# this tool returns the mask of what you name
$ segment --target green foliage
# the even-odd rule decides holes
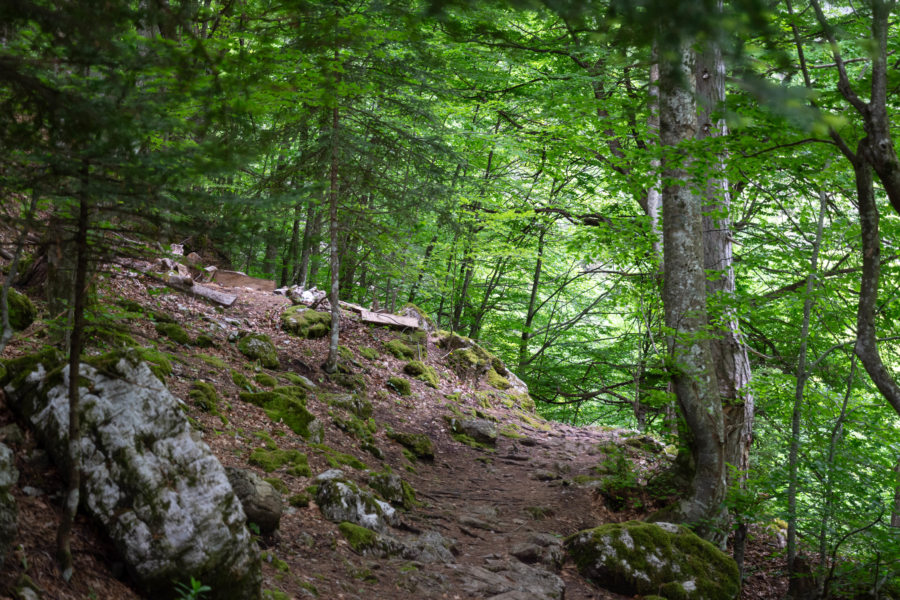
[[[175,582],[175,590],[178,595],[179,593],[178,600],[201,600],[205,597],[207,593],[212,592],[212,588],[206,585],[202,584],[202,582],[191,577],[189,583],[181,582]]]

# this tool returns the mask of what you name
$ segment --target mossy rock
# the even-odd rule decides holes
[[[282,494],[286,495],[289,493],[289,489],[286,483],[281,479],[277,477],[266,477],[262,479],[273,486],[276,490]]]
[[[261,468],[267,473],[272,472],[284,466],[288,467],[287,472],[292,475],[306,477],[311,476],[311,471],[309,467],[307,455],[296,450],[291,449],[289,450],[258,448],[251,453],[249,460],[250,463]]]
[[[258,373],[253,379],[262,386],[271,388],[277,386],[278,382],[276,378],[266,373]]]
[[[713,545],[682,526],[666,523],[648,523],[631,521],[624,523],[611,523],[577,533],[567,539],[565,545],[582,575],[590,580],[601,582],[604,588],[627,596],[656,594],[668,600],[733,600],[740,594],[740,581],[737,567],[733,560]]]
[[[267,415],[275,422],[282,422],[286,425],[295,433],[308,440],[321,441],[323,433],[322,425],[306,407],[304,403],[294,397],[278,394],[275,398],[265,404],[263,408]]]
[[[218,408],[220,399],[214,387],[208,382],[197,380],[193,384],[191,389],[188,394],[190,399],[194,402],[195,406],[206,412],[218,412]]]
[[[384,343],[385,349],[393,356],[398,359],[411,359],[415,357],[415,350],[413,349],[401,340],[397,339],[393,339]]]
[[[364,377],[360,374],[356,374],[341,372],[337,372],[329,375],[329,379],[334,383],[349,390],[356,391],[366,391],[366,385]]]
[[[369,347],[361,347],[357,349],[359,355],[369,360],[376,360],[380,355],[378,351],[373,348]]]
[[[487,371],[487,378],[488,384],[497,389],[502,390],[506,390],[512,386],[507,379],[499,374],[493,367]]]
[[[135,301],[128,299],[123,298],[116,300],[116,305],[123,309],[127,312],[131,313],[142,314],[144,310],[143,306]]]
[[[368,484],[371,488],[378,492],[381,497],[393,505],[401,507],[406,510],[410,510],[422,504],[417,500],[415,492],[410,484],[394,473],[388,472],[377,472],[369,474]]]
[[[430,438],[424,434],[397,432],[388,432],[387,437],[399,443],[411,452],[417,458],[431,460],[434,458],[434,453],[433,444]]]
[[[367,528],[346,521],[339,523],[339,530],[350,546],[355,552],[362,554],[368,549],[372,548],[377,544],[378,538],[377,533]]]
[[[304,508],[308,507],[312,499],[309,493],[305,492],[300,492],[300,493],[293,495],[288,498],[288,503],[292,506],[296,508]]]
[[[281,315],[282,328],[289,333],[298,337],[306,339],[314,339],[324,337],[330,333],[331,327],[331,314],[310,309],[299,305],[287,308]]]
[[[398,394],[402,396],[411,396],[411,389],[409,381],[401,377],[390,377],[386,383],[387,387],[393,390]]]
[[[215,368],[220,369],[224,369],[228,366],[222,358],[201,353],[197,355],[198,358],[208,365]]]
[[[420,319],[424,327],[427,336],[427,331],[435,331],[437,328],[435,324],[428,314],[418,306],[412,302],[408,302],[400,309],[399,314],[407,316],[415,316]],[[415,310],[415,315],[411,314]]]
[[[330,467],[338,469],[342,466],[349,466],[355,469],[363,471],[369,470],[368,466],[356,457],[349,454],[340,452],[324,444],[318,443],[311,443],[310,447],[320,451],[324,456]]]
[[[131,348],[129,349],[117,350],[100,355],[85,357],[84,362],[93,366],[100,371],[114,374],[118,373],[116,366],[123,357],[127,358],[133,362],[138,361],[146,362],[152,373],[162,381],[164,377],[172,374],[172,366],[169,355],[150,348]]]
[[[243,355],[252,360],[258,360],[261,365],[266,368],[275,369],[279,368],[279,362],[274,344],[268,336],[261,334],[249,334],[239,340],[237,345],[238,349]]]
[[[437,389],[439,384],[439,378],[437,372],[433,367],[426,365],[420,361],[412,361],[404,366],[404,372],[414,377],[418,380],[423,382],[430,387]]]
[[[238,387],[249,392],[255,391],[256,389],[249,378],[241,372],[231,369],[231,375],[233,383]]]
[[[175,319],[170,315],[164,311],[154,310],[150,310],[150,316],[158,323],[176,323]]]
[[[187,332],[182,327],[176,323],[157,323],[155,327],[157,333],[179,344],[186,345],[190,345],[191,339]]]
[[[371,403],[364,395],[343,393],[337,394],[326,394],[318,394],[318,400],[326,403],[331,406],[347,411],[362,419],[368,419],[373,414],[373,408]]]
[[[206,334],[198,334],[193,343],[194,346],[200,348],[211,348],[216,346],[215,339],[210,336]]]

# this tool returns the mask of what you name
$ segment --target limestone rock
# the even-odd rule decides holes
[[[553,535],[540,533],[534,533],[527,542],[513,545],[510,549],[510,554],[527,564],[539,564],[552,569],[558,571],[562,565],[564,557],[562,542]]]
[[[284,294],[291,300],[294,305],[302,305],[314,308],[320,304],[327,297],[327,293],[314,287],[309,289],[296,285],[287,289]]]
[[[479,418],[463,419],[453,417],[449,419],[450,426],[452,433],[467,435],[475,441],[482,444],[495,445],[497,440],[498,434],[494,423],[488,420]]]
[[[297,305],[286,309],[281,316],[282,327],[286,332],[299,337],[309,339],[314,339],[326,336],[331,331],[331,314],[324,312],[320,312]]]
[[[267,534],[273,532],[278,528],[283,509],[281,494],[276,490],[274,486],[260,477],[254,471],[232,467],[226,467],[226,473],[229,481],[234,491],[241,503],[248,522],[255,523],[259,528],[260,533]]]
[[[673,600],[688,598],[695,600],[730,600],[738,597],[741,585],[735,562],[719,550],[684,527],[668,523],[647,523],[632,521],[624,523],[612,523],[577,533],[567,539],[565,545],[582,575],[607,589],[630,596],[655,594]]]
[[[382,533],[386,531],[388,526],[397,524],[399,520],[395,509],[386,502],[375,498],[373,494],[363,491],[354,483],[344,477],[340,470],[330,470],[314,478],[317,485],[316,503],[324,516],[334,522],[349,522]]]
[[[379,473],[370,473],[368,481],[369,486],[380,494],[383,499],[396,506],[409,510],[416,506],[417,502],[414,491],[411,486],[398,475],[394,473],[384,472]]]
[[[17,525],[18,509],[16,501],[10,492],[11,488],[17,483],[19,474],[15,466],[15,460],[12,450],[4,444],[0,444],[0,568],[2,568],[5,557],[11,549],[17,533]]]
[[[462,579],[462,588],[471,595],[483,598],[514,600],[561,600],[564,596],[565,584],[560,577],[546,570],[530,566],[516,560],[487,560],[484,566],[458,566]]]
[[[245,525],[245,515],[223,469],[206,444],[196,439],[177,401],[144,363],[127,354],[110,354],[82,365],[79,413],[84,433],[80,444],[83,462],[82,501],[84,509],[100,524],[124,558],[131,573],[147,597],[171,597],[173,583],[192,576],[214,589],[210,597],[220,600],[259,599],[261,578],[259,553]],[[61,357],[52,351],[7,362],[9,373],[1,380],[12,407],[30,422],[57,464],[66,464],[68,438],[68,364],[61,369]]]
[[[261,334],[250,334],[238,340],[238,350],[245,356],[252,360],[259,360],[262,366],[268,368],[275,369],[279,368],[279,362],[274,344],[268,336]]]

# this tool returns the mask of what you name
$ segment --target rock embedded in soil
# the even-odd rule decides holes
[[[324,516],[334,522],[349,522],[380,533],[386,532],[389,525],[394,525],[400,522],[396,511],[388,502],[377,499],[374,495],[359,488],[357,484],[344,477],[340,470],[332,469],[317,476],[314,480],[317,486],[316,503]]]
[[[245,524],[245,515],[222,467],[205,443],[196,439],[177,400],[152,373],[147,365],[126,354],[104,356],[82,366],[79,411],[82,427],[82,503],[85,510],[102,526],[125,560],[134,579],[147,597],[171,597],[174,583],[192,576],[212,588],[212,600],[242,600],[259,598],[261,578],[259,552]],[[13,408],[31,424],[58,466],[66,463],[68,440],[68,368],[57,353],[49,352],[8,362],[9,372],[1,382]]]
[[[572,535],[565,542],[566,550],[573,559],[582,575],[607,589],[630,596],[656,594],[669,600],[688,598],[692,600],[733,600],[740,592],[740,581],[736,565],[733,560],[710,543],[702,539],[685,527],[669,523],[647,523],[631,521],[624,523],[610,523]]]
[[[496,427],[493,422],[486,419],[473,418],[471,419],[464,419],[453,417],[449,419],[450,428],[453,433],[465,435],[471,438],[479,444],[496,445],[498,435]]]
[[[268,336],[261,334],[249,334],[240,339],[237,345],[239,350],[243,355],[252,360],[258,360],[263,367],[274,369],[279,368],[279,362],[274,344]]]
[[[264,480],[252,471],[233,467],[226,467],[226,473],[231,486],[241,503],[249,524],[254,523],[258,526],[260,533],[265,534],[271,533],[278,528],[283,510],[283,502],[280,494],[271,483]]]

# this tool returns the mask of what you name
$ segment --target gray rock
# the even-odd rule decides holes
[[[407,510],[412,509],[416,501],[414,493],[411,487],[397,474],[385,472],[376,472],[369,475],[368,482],[369,486],[380,494],[382,498],[393,505],[401,507]]]
[[[0,428],[0,438],[4,443],[16,446],[21,445],[25,440],[24,434],[17,424],[12,423]]]
[[[80,391],[79,411],[84,433],[81,443],[83,465],[82,498],[83,508],[102,526],[128,564],[129,571],[149,598],[170,596],[173,583],[192,576],[213,588],[212,598],[242,600],[259,598],[261,578],[259,552],[245,525],[245,515],[221,465],[204,442],[195,440],[178,402],[144,364],[124,355],[105,359],[102,372],[89,365],[82,365],[81,376],[86,385]],[[16,390],[10,384],[5,387],[11,406],[29,421],[57,464],[65,464],[68,441],[68,365],[51,378],[46,375],[60,365],[60,357],[47,352],[31,363],[18,365],[28,376],[14,379],[22,382]]]
[[[561,541],[554,536],[548,534],[536,533],[531,536],[527,542],[513,545],[510,549],[510,554],[525,563],[530,564],[540,564],[548,568],[558,571],[563,563],[564,553]]]
[[[494,423],[488,420],[476,418],[466,419],[460,419],[455,417],[450,419],[450,423],[451,431],[454,433],[467,435],[477,442],[484,444],[492,445],[496,444],[498,434]]]
[[[12,450],[4,444],[0,444],[0,568],[2,568],[6,556],[11,549],[17,535],[17,525],[18,509],[16,501],[10,492],[11,488],[17,483],[19,474],[15,466],[15,459]]]
[[[328,396],[327,401],[329,405],[345,410],[353,414],[362,419],[366,419],[372,416],[373,408],[371,403],[365,396],[360,393],[341,393]]]
[[[579,532],[566,540],[566,548],[583,576],[593,581],[602,582],[604,588],[629,596],[657,594],[669,598],[688,598],[699,600],[729,600],[739,597],[740,581],[736,564],[716,547],[684,527],[668,523],[655,524],[632,521],[625,523],[612,523]]]
[[[503,598],[507,600],[525,599],[530,600],[562,600],[566,585],[560,577],[548,571],[527,565],[516,560],[505,561],[501,560],[487,560],[484,567],[474,566],[462,566],[458,567],[462,579],[461,583],[463,590],[474,596],[488,598]]]
[[[314,479],[317,486],[316,503],[324,516],[330,520],[338,523],[346,521],[384,534],[388,526],[397,524],[399,519],[395,509],[388,503],[378,499],[372,494],[362,490],[353,482],[344,478],[340,470],[329,470]]]
[[[437,562],[446,563],[453,562],[456,551],[456,541],[450,538],[446,538],[439,533],[434,531],[428,531],[414,539],[405,542],[405,549],[402,556],[408,560],[417,561],[427,563],[433,563]]]
[[[231,467],[226,467],[226,474],[234,491],[241,503],[248,523],[253,522],[259,527],[260,533],[267,534],[273,532],[278,528],[283,511],[283,503],[281,495],[271,484],[260,477],[253,471]]]

